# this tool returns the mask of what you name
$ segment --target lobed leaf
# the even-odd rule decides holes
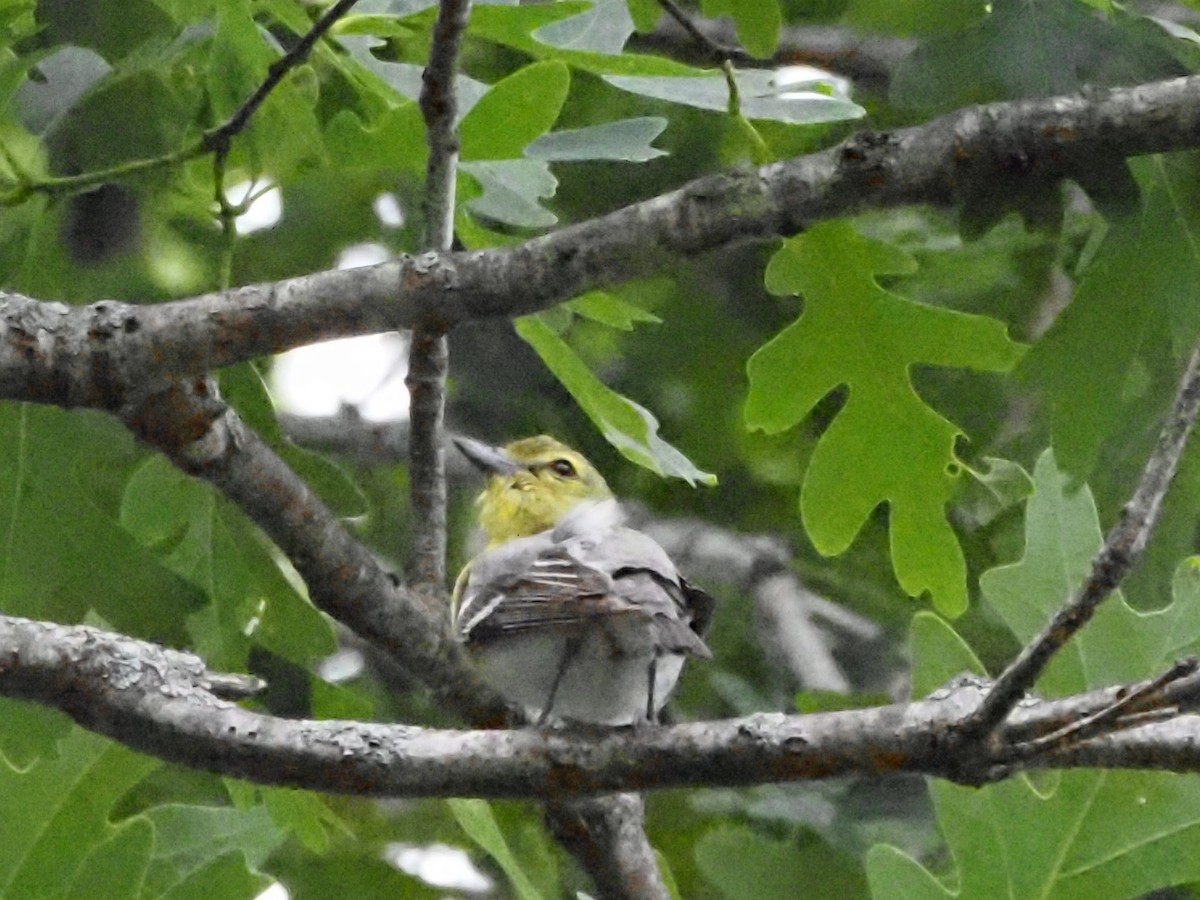
[[[17,771],[0,758],[0,897],[37,897],[60,896],[67,892],[79,871],[94,849],[118,835],[119,829],[109,822],[115,804],[135,785],[162,764],[76,727],[60,744],[58,757],[42,759],[25,771]],[[123,854],[139,854],[141,842],[129,835],[120,841]]]
[[[528,157],[549,162],[563,161],[608,160],[642,162],[666,155],[666,151],[651,146],[651,142],[666,128],[667,120],[660,117],[637,117],[578,129],[562,130],[543,135],[528,145],[524,151]]]
[[[1055,773],[1036,782],[1021,776],[980,790],[929,780],[941,831],[949,847],[956,873],[936,874],[894,847],[877,846],[868,853],[867,868],[873,894],[877,898],[1046,897],[1103,900],[1137,896],[1200,878],[1200,784],[1174,774],[1080,770]],[[1021,561],[989,571],[981,580],[982,593],[1023,643],[1040,630],[1090,570],[1090,562],[1102,540],[1094,506],[1087,488],[1073,492],[1048,450],[1039,459],[1033,475],[1035,490],[1026,512],[1026,551]],[[1171,605],[1151,613],[1136,613],[1117,595],[1101,606],[1093,620],[1062,650],[1038,683],[1038,692],[1048,697],[1157,675],[1174,656],[1200,643],[1200,560],[1185,560],[1177,570]],[[956,669],[982,670],[950,625],[923,614],[913,624],[914,693],[920,696],[945,683]]]
[[[910,369],[918,364],[1005,371],[1021,356],[1022,347],[1008,339],[1002,322],[911,302],[878,286],[876,275],[911,272],[916,263],[899,249],[860,237],[846,221],[821,225],[786,243],[769,263],[765,283],[774,294],[803,293],[806,307],[800,318],[753,354],[747,366],[750,385],[745,411],[747,425],[773,434],[798,425],[824,397],[845,386],[848,399],[816,445],[801,492],[801,515],[816,548],[827,556],[846,551],[876,506],[889,505],[892,561],[900,586],[913,597],[929,591],[936,607],[947,615],[961,614],[967,603],[965,561],[945,511],[963,471],[954,449],[962,431],[925,403],[913,389]]]
[[[860,118],[866,111],[846,97],[821,92],[804,85],[780,84],[775,72],[760,70],[741,70],[736,73],[741,114],[748,119],[768,119],[795,124],[814,124]],[[604,80],[615,87],[644,96],[708,110],[727,111],[729,103],[729,88],[723,75],[714,73],[696,77],[677,77],[605,75]]]
[[[548,131],[558,116],[569,89],[570,77],[566,65],[557,61],[544,61],[528,65],[493,85],[463,119],[460,126],[463,161],[520,159],[527,145]]]
[[[1131,161],[1144,196],[1140,212],[1109,227],[1083,271],[1072,302],[1022,362],[1017,374],[1042,395],[1051,421],[1055,450],[1061,464],[1078,478],[1089,478],[1108,440],[1140,431],[1134,424],[1158,419],[1174,391],[1177,361],[1163,343],[1191,346],[1200,329],[1200,222],[1193,189],[1196,167],[1193,160],[1157,158]],[[1155,377],[1166,371],[1168,378]]]
[[[538,28],[532,35],[533,39],[557,48],[611,55],[619,55],[635,29],[634,21],[625,0],[594,0],[590,9],[575,16],[559,20]]]
[[[187,623],[193,646],[216,668],[243,669],[252,640],[292,662],[304,664],[332,652],[335,647],[331,626],[285,576],[261,536],[246,519],[210,486],[189,478],[156,455],[145,462],[128,482],[121,508],[121,522],[170,569],[206,593],[210,604],[190,617]]]

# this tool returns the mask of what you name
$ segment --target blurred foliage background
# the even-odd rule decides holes
[[[820,630],[852,691],[815,692],[774,652],[746,584],[707,584],[720,599],[712,663],[691,668],[674,706],[677,719],[836,708],[904,699],[910,679],[926,690],[965,668],[997,670],[1027,636],[1020,625],[1059,604],[1135,484],[1200,324],[1196,157],[1189,153],[1117,164],[1098,154],[1088,185],[996,184],[958,209],[907,208],[819,226],[803,236],[663,262],[659,272],[521,322],[481,321],[453,332],[449,428],[497,443],[544,431],[575,445],[655,521],[702,520],[734,544],[760,534],[784,540],[801,582],[854,617]],[[47,300],[155,302],[420,250],[424,133],[415,99],[434,14],[421,0],[362,0],[236,136],[221,180],[196,139],[235,111],[322,10],[297,0],[0,0],[0,288]],[[463,143],[457,222],[463,248],[502,246],[672,190],[691,178],[824,149],[860,130],[916,126],[964,105],[1126,85],[1196,72],[1195,5],[1069,0],[704,0],[686,10],[762,61],[738,67],[744,116],[728,113],[725,82],[687,61],[705,55],[648,0],[477,5],[462,55]],[[534,803],[357,800],[254,787],[156,763],[80,731],[59,716],[4,700],[0,729],[0,895],[15,897],[254,897],[267,888],[296,897],[570,896],[588,887],[546,833]],[[261,706],[277,714],[454,724],[409,680],[314,610],[289,566],[232,504],[143,449],[105,415],[0,404],[0,610],[54,621],[88,621],[201,652],[214,667],[260,672],[271,684]],[[908,779],[663,792],[649,797],[649,832],[682,897],[1135,896],[1163,888],[1188,897],[1200,876],[1200,814],[1185,776],[1073,773],[970,791]],[[1151,549],[1089,657],[1064,663],[1050,691],[1146,676],[1198,638],[1189,619],[1200,458],[1189,452]],[[409,533],[406,464],[352,453],[354,427],[318,455],[287,440],[266,387],[274,363],[267,359],[221,372],[222,393],[400,571]],[[455,477],[451,568],[468,558],[475,480]],[[887,309],[893,318],[876,332],[844,311]],[[1021,559],[1039,575],[1013,588],[1011,564]],[[1120,638],[1131,631],[1154,637],[1136,653]],[[219,202],[240,217],[238,229],[220,228]],[[893,551],[905,539],[915,548],[906,570]],[[657,435],[624,398],[653,413]],[[403,371],[403,341],[387,364]],[[1136,661],[1128,672],[1095,659]]]

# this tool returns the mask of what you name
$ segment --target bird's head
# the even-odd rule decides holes
[[[582,503],[610,499],[612,494],[603,477],[584,456],[551,437],[543,435],[517,440],[500,449],[468,438],[455,437],[454,442],[466,457],[488,476],[487,486],[479,498],[480,522],[488,537],[490,546],[497,546],[515,538],[533,535],[554,527],[565,515]]]

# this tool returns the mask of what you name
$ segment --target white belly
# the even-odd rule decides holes
[[[611,640],[599,629],[589,629],[572,655],[566,637],[547,634],[545,630],[496,638],[474,653],[484,679],[508,699],[525,707],[533,718],[539,718],[554,694],[551,716],[589,723],[614,726],[645,722],[648,706],[653,650],[615,654]],[[658,657],[654,670],[653,706],[656,717],[676,685],[684,660],[680,654],[666,654]],[[561,669],[562,675],[556,691],[553,683]]]

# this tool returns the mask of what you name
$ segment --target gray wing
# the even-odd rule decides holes
[[[621,527],[612,530],[603,541],[584,551],[583,557],[598,567],[608,561],[610,574],[619,591],[652,615],[660,645],[669,651],[708,658],[712,655],[703,638],[712,615],[714,602],[709,595],[687,583],[679,574],[673,563],[658,543],[648,536],[632,529]]]
[[[480,642],[504,634],[549,627],[568,627],[596,623],[638,620],[648,625],[655,644],[668,651],[700,656],[711,656],[696,626],[708,618],[696,614],[706,608],[711,611],[711,599],[683,582],[665,552],[649,536],[624,528],[611,528],[591,537],[567,536],[560,530],[513,541],[473,561],[456,619],[457,631],[462,638]],[[709,603],[695,604],[697,595]]]

